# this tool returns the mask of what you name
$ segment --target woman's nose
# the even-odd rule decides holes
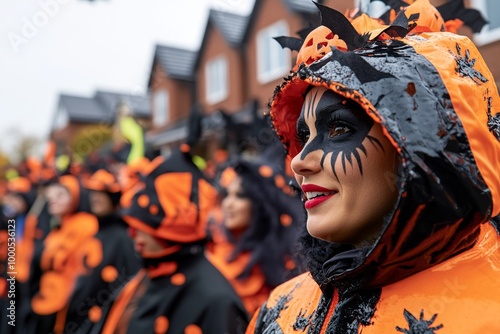
[[[231,200],[229,196],[227,196],[222,200],[221,205],[221,207],[223,210],[228,208],[230,205],[232,201]]]
[[[316,150],[312,152],[308,152],[303,156],[304,149],[292,159],[291,163],[291,167],[294,173],[300,175],[304,176],[316,173],[321,170],[320,161],[321,163],[321,158],[322,150]]]

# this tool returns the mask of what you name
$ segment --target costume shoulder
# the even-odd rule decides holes
[[[250,323],[246,333],[248,334],[268,332],[279,333],[286,333],[303,332],[310,322],[322,296],[322,293],[317,283],[314,281],[309,272],[300,275],[282,284],[274,289],[267,301],[254,315]]]
[[[500,265],[500,236],[491,224],[482,224],[481,234],[475,246],[471,249],[427,270],[423,271],[383,288],[372,325],[363,328],[363,333],[387,333],[393,331],[396,327],[401,328],[400,332],[412,333],[416,326],[428,326],[423,328],[434,329],[436,334],[445,333],[500,333],[500,323],[497,318],[500,311],[500,282],[498,275]]]

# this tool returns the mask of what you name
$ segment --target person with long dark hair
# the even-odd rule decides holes
[[[222,197],[221,208],[223,215],[222,223],[211,225],[214,243],[209,249],[209,258],[230,281],[244,302],[247,310],[251,315],[267,298],[271,290],[288,279],[297,275],[300,271],[295,254],[299,224],[306,218],[299,197],[289,187],[289,178],[273,164],[259,160],[251,161],[239,158],[234,161],[222,172],[220,180]]]

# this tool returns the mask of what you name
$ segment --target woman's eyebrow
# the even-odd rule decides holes
[[[335,113],[342,110],[351,110],[349,107],[341,102],[337,102],[339,103],[330,104],[325,106],[321,108],[317,108],[316,111],[316,119],[323,118],[326,116],[324,115],[329,115],[333,113]]]
[[[305,121],[304,117],[300,116],[297,121],[296,124],[296,130],[306,128],[308,128],[308,126],[306,122]]]

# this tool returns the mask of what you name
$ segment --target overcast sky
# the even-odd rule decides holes
[[[0,150],[10,152],[13,148],[18,135],[34,135],[42,139],[47,137],[59,94],[64,93],[91,97],[96,89],[138,94],[145,92],[155,44],[162,44],[194,50],[199,48],[210,7],[242,14],[249,14],[254,0],[186,0],[182,1],[162,0],[97,0],[93,2],[78,0],[0,0]]]

